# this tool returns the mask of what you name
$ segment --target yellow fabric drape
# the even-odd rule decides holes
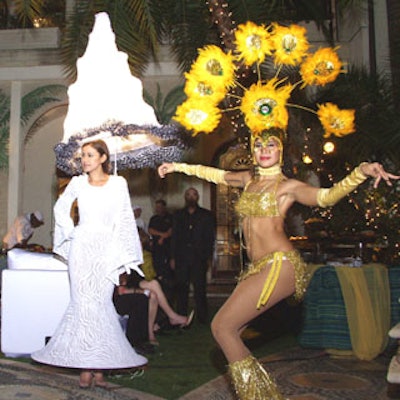
[[[154,269],[153,264],[152,256],[151,252],[143,249],[143,260],[144,262],[140,267],[144,274],[147,281],[150,281],[156,278],[156,273]]]
[[[335,268],[339,279],[344,300],[349,328],[353,352],[356,357],[362,360],[372,360],[384,350],[388,341],[388,332],[390,328],[390,295],[388,273],[387,269],[384,265],[376,264],[369,264],[359,268],[353,268],[339,267]]]
[[[257,309],[260,309],[260,307],[265,305],[268,301],[271,294],[275,288],[277,281],[279,277],[282,266],[282,262],[284,254],[284,252],[275,252],[273,258],[273,262],[272,264],[266,280],[263,287],[262,292],[259,298],[257,305]]]

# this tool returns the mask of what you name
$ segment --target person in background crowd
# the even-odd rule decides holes
[[[185,201],[185,207],[174,214],[171,241],[171,267],[175,273],[176,282],[177,310],[179,314],[187,315],[190,284],[193,284],[196,318],[201,323],[208,323],[208,306],[206,294],[206,276],[210,261],[213,255],[216,225],[214,215],[208,210],[199,206],[199,193],[195,188],[191,187],[186,190],[184,195]]]
[[[285,400],[271,376],[251,353],[242,340],[241,333],[251,321],[285,298],[294,294],[297,299],[301,299],[305,293],[308,280],[305,264],[285,233],[284,222],[288,210],[295,202],[312,207],[328,207],[333,205],[356,188],[369,177],[375,178],[375,188],[382,179],[391,186],[390,179],[399,179],[400,177],[389,173],[378,163],[362,163],[341,181],[330,188],[318,188],[295,179],[290,179],[282,173],[283,155],[283,131],[275,127],[251,136],[251,148],[255,169],[232,172],[210,167],[180,163],[163,163],[158,170],[161,178],[171,172],[182,172],[214,183],[243,188],[243,192],[236,204],[236,210],[240,217],[244,236],[244,245],[249,261],[247,268],[242,273],[236,288],[214,317],[211,327],[213,335],[227,358],[229,365],[229,370],[238,398],[242,400]]]
[[[148,332],[150,344],[157,346],[158,342],[155,336],[157,329],[157,324],[156,319],[159,308],[164,312],[171,326],[177,326],[181,328],[187,328],[191,325],[193,317],[193,312],[188,316],[180,315],[171,307],[158,281],[154,279],[155,275],[153,267],[151,254],[149,251],[149,239],[142,229],[138,229],[140,239],[142,244],[144,263],[140,266],[145,275],[144,277],[134,272],[127,277],[126,283],[119,286],[118,293],[121,295],[132,293],[145,293],[149,298]]]
[[[147,363],[147,359],[135,352],[126,337],[119,322],[119,318],[112,301],[112,297],[115,286],[119,284],[119,277],[122,272],[134,270],[142,274],[139,265],[143,263],[142,250],[131,206],[127,182],[123,177],[109,174],[110,168],[110,155],[106,144],[101,139],[83,144],[81,158],[83,174],[79,176],[74,176],[58,199],[54,207],[55,224],[53,252],[67,260],[71,292],[71,299],[63,318],[47,345],[31,355],[32,359],[42,363],[81,370],[79,384],[82,389],[87,389],[93,385],[107,389],[107,383],[104,378],[104,370],[130,368],[141,366]],[[76,199],[79,210],[79,223],[75,227],[71,214],[71,208]]]
[[[149,235],[147,225],[141,216],[142,214],[142,208],[138,205],[134,205],[133,208],[134,215],[136,223],[137,228],[139,228],[143,230],[147,235]]]
[[[129,297],[124,295],[143,294],[148,297],[148,330],[147,328],[148,335],[147,342],[153,346],[158,346],[159,344],[155,335],[157,331],[156,324],[156,319],[159,306],[168,317],[171,325],[183,328],[189,327],[192,321],[193,315],[191,313],[188,317],[177,314],[169,304],[157,280],[146,281],[137,274],[134,273],[126,277],[126,280],[121,282],[121,284],[117,289],[119,297],[119,301],[124,302]],[[123,308],[127,311],[127,307],[124,304]],[[130,314],[130,312],[126,312],[122,314]],[[135,329],[134,324],[131,329]],[[129,339],[128,332],[127,335]]]
[[[131,289],[129,285],[129,277],[132,275],[122,274],[120,277],[120,285],[115,287],[113,298],[114,305],[118,314],[122,317],[128,317],[120,320],[125,330],[126,337],[134,349],[140,354],[144,355],[154,353],[154,348],[149,343],[148,321],[149,317],[149,297],[148,293],[141,289]]]
[[[34,212],[25,214],[17,217],[12,225],[4,237],[2,241],[2,247],[3,251],[9,250],[15,247],[24,248],[28,247],[28,242],[31,238],[33,234],[35,229],[43,225],[44,223],[44,219],[42,213],[39,211],[34,211]]]
[[[173,297],[173,292],[174,276],[170,266],[170,239],[172,232],[172,216],[167,209],[165,200],[160,199],[155,202],[155,214],[150,218],[148,231],[152,238],[152,250],[153,266],[157,275],[157,279],[160,283],[163,290],[168,300],[171,302]]]

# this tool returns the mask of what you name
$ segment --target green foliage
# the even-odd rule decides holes
[[[8,167],[8,149],[9,127],[9,123],[10,101],[9,97],[0,89],[0,169],[4,169]]]
[[[217,345],[211,333],[209,324],[200,324],[195,320],[190,330],[167,330],[156,336],[160,343],[155,353],[148,356],[149,363],[143,374],[138,374],[136,370],[132,375],[126,371],[110,372],[109,380],[113,383],[138,390],[171,400],[180,398],[189,392],[225,373],[227,361],[221,350]],[[295,348],[298,344],[293,333],[284,330],[282,321],[268,310],[262,317],[265,322],[265,326],[258,325],[247,330],[244,335],[246,344],[256,357],[262,357],[286,349]],[[210,304],[210,312],[213,316],[217,309],[214,304]]]
[[[157,60],[159,45],[168,44],[181,71],[187,71],[197,55],[198,48],[211,43],[224,46],[221,42],[221,32],[229,34],[230,26],[223,26],[213,23],[216,17],[211,14],[207,1],[145,0],[81,0],[75,3],[74,10],[68,21],[64,34],[62,58],[67,75],[73,80],[76,76],[75,66],[77,58],[82,55],[86,47],[88,35],[92,29],[94,14],[103,11],[109,13],[116,36],[116,41],[119,48],[127,53],[131,72],[136,76],[141,77],[150,61]],[[259,24],[268,24],[272,21],[295,22],[306,19],[315,21],[329,42],[333,41],[331,32],[326,25],[329,12],[320,0],[304,0],[300,1],[288,0],[233,0],[229,2],[229,9],[226,9],[225,21],[233,26],[249,20]],[[339,3],[344,3],[344,7],[353,6],[354,1],[349,1]]]
[[[128,61],[133,75],[141,77],[150,61],[155,59],[161,38],[161,26],[159,22],[161,17],[158,1],[138,0],[111,1],[89,0],[82,0],[75,3],[73,13],[68,19],[62,42],[62,58],[66,73],[72,80],[76,79],[76,61],[85,51],[89,34],[92,29],[94,21],[94,15],[99,12],[105,12],[109,15],[116,38],[117,47],[128,54]]]
[[[155,114],[157,119],[160,124],[169,124],[175,112],[178,105],[181,104],[185,97],[183,90],[184,85],[179,85],[169,91],[164,98],[159,85],[157,82],[157,91],[155,97],[151,96],[151,95],[148,91],[144,90],[143,93],[144,100],[153,107]]]
[[[40,26],[51,27],[56,26],[62,28],[65,20],[65,0],[16,0],[12,1],[2,0],[0,3],[0,28],[5,29],[30,28],[34,27],[34,21],[40,21]]]
[[[62,85],[48,85],[46,86],[39,87],[28,93],[21,99],[21,124],[26,125],[34,114],[42,107],[48,103],[60,101],[66,94],[66,87]],[[9,123],[10,119],[10,97],[0,90],[0,169],[4,169],[8,167],[9,133],[10,127]]]
[[[63,85],[53,84],[39,87],[28,93],[22,97],[21,102],[21,121],[24,126],[34,114],[39,109],[46,104],[59,101],[67,95],[67,88]]]
[[[377,161],[382,163],[387,170],[399,174],[400,160],[398,150],[400,143],[400,115],[397,110],[391,82],[386,76],[369,74],[364,68],[350,67],[348,73],[340,75],[334,84],[329,85],[318,91],[313,100],[317,103],[331,101],[344,109],[351,108],[356,110],[356,133],[340,138],[329,138],[335,145],[335,151],[330,154],[323,154],[321,141],[317,140],[320,135],[313,135],[307,149],[308,153],[314,161],[309,167],[298,168],[296,175],[307,173],[307,169],[318,172],[321,186],[328,187],[343,178],[349,170],[364,161]],[[354,192],[330,209],[315,209],[312,216],[321,220],[331,239],[356,241],[364,231],[372,231],[378,244],[386,246],[378,255],[381,262],[390,263],[399,258],[400,218],[398,207],[400,185],[397,181],[391,188],[382,181],[376,190],[371,185],[371,179]],[[291,138],[291,148],[286,152],[297,153],[306,145],[301,139],[304,128],[290,131],[298,134]],[[307,121],[308,116],[301,116],[301,126],[312,126],[312,121]],[[306,210],[300,210],[305,220],[311,216]]]
[[[352,108],[356,110],[356,133],[347,136],[335,141],[337,148],[331,162],[335,160],[337,165],[342,165],[350,159],[355,164],[365,160],[384,162],[393,169],[400,168],[400,160],[397,149],[400,145],[400,115],[396,108],[391,83],[386,76],[369,74],[365,69],[351,67],[348,73],[340,75],[335,83],[321,91],[316,102],[321,103],[329,99],[341,108]]]
[[[0,170],[2,169],[6,169],[8,166],[8,137],[9,133],[8,126],[1,123],[0,128]]]

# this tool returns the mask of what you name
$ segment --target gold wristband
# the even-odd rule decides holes
[[[361,168],[362,163],[360,166],[356,167],[350,174],[341,181],[335,184],[330,188],[322,188],[318,190],[317,197],[317,204],[321,207],[325,207],[332,206],[344,197],[355,189],[368,178],[362,171]]]
[[[203,179],[216,184],[227,184],[224,178],[226,171],[216,168],[200,165],[191,165],[184,163],[173,163],[174,170],[177,172],[181,172],[187,175],[191,176],[195,176],[201,179]]]

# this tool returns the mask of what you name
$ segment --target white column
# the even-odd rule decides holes
[[[69,16],[73,11],[75,4],[75,0],[66,0],[65,7],[65,14],[66,20],[67,20]]]
[[[22,196],[22,178],[24,149],[21,128],[21,111],[22,81],[11,81],[11,88],[10,115],[10,129],[9,152],[8,201],[8,207],[7,218],[8,226],[11,226],[14,220],[19,214],[21,212]]]

